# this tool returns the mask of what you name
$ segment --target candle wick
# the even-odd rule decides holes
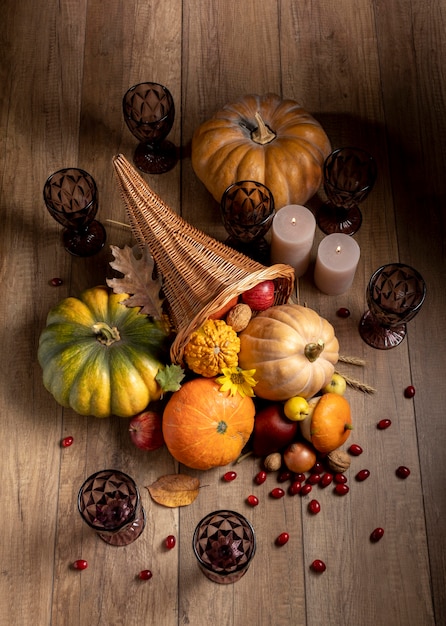
[[[293,217],[291,221],[292,226],[295,226],[296,224],[296,218]]]
[[[337,246],[336,251],[335,250],[336,254],[339,254],[341,251],[341,246]]]

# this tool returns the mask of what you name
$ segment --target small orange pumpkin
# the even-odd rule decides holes
[[[252,433],[254,425],[255,406],[251,397],[242,397],[238,392],[233,396],[228,392],[221,392],[219,384],[210,378],[196,378],[187,382],[171,396],[164,410],[163,419],[163,435],[167,447],[174,458],[186,466],[194,469],[205,470],[219,466],[223,466],[237,459]]]
[[[321,453],[326,454],[342,446],[348,438],[352,429],[352,424],[350,404],[345,397],[335,393],[326,393],[319,397],[314,398],[309,401],[310,408],[312,409],[308,417],[304,420],[300,422],[301,431],[304,437],[313,444],[314,448]]]

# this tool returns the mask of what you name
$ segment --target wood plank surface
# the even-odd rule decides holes
[[[2,357],[0,364],[1,470],[4,515],[1,554],[0,624],[23,626],[209,625],[304,626],[441,626],[446,623],[446,532],[444,385],[446,329],[445,263],[446,141],[446,1],[293,0],[211,0],[114,0],[2,1],[4,26],[0,35],[1,106],[0,111],[0,272],[3,288],[0,310]],[[362,252],[353,287],[343,296],[324,296],[313,284],[313,269],[317,246],[323,235],[317,228],[310,269],[298,282],[298,298],[333,323],[343,355],[365,358],[365,368],[339,363],[339,371],[374,386],[374,395],[348,389],[355,427],[350,439],[365,449],[349,470],[349,496],[336,498],[330,489],[313,489],[323,509],[316,517],[307,512],[309,497],[289,496],[277,501],[267,495],[277,483],[273,474],[262,487],[252,483],[261,461],[251,457],[236,467],[237,479],[230,483],[222,481],[223,467],[203,472],[179,466],[165,448],[147,454],[130,443],[127,419],[82,417],[59,406],[44,388],[36,349],[49,309],[61,300],[112,277],[110,246],[134,245],[113,172],[112,158],[121,153],[131,160],[136,142],[124,123],[121,98],[130,86],[148,80],[165,84],[173,94],[177,113],[170,137],[181,155],[176,168],[160,176],[143,175],[154,190],[189,222],[220,240],[226,239],[217,204],[192,170],[190,155],[193,131],[218,109],[248,93],[272,92],[298,101],[321,122],[333,146],[356,145],[375,155],[379,179],[363,207],[364,222],[356,237]],[[378,351],[367,346],[358,335],[358,323],[366,307],[365,286],[376,267],[397,260],[415,266],[427,281],[427,299],[419,315],[409,323],[407,340],[392,351]],[[76,501],[80,484],[95,470],[113,466],[128,472],[139,485],[148,520],[143,535],[132,545],[114,549],[98,539],[79,517]],[[45,209],[42,198],[43,183],[52,172],[68,165],[89,170],[99,186],[99,218],[107,229],[107,246],[93,258],[73,258],[60,245],[61,228]],[[238,510],[254,523],[258,550],[248,573],[235,585],[215,585],[199,572],[191,547],[194,526],[207,512],[226,507]],[[162,475],[176,472],[198,476],[203,486],[193,505],[171,509],[154,504],[145,487]],[[327,572],[316,576],[309,568],[315,557],[325,560]],[[408,480],[397,480],[394,470],[401,464],[412,469]],[[370,532],[379,525],[386,531],[378,544],[369,542]],[[274,540],[283,530],[291,533],[288,544],[278,549]],[[322,188],[307,204],[315,212],[325,196]],[[372,472],[368,480],[359,484],[353,476],[365,466]],[[84,572],[73,571],[72,562],[85,557],[90,565]],[[375,425],[383,416],[392,419],[392,428],[379,432]],[[164,538],[171,533],[178,539],[174,550],[165,550]],[[245,502],[251,492],[259,496],[260,506],[251,509]],[[416,387],[415,399],[407,400],[402,393],[409,383]],[[150,582],[137,579],[142,568],[154,572]],[[352,311],[346,320],[335,315],[341,305]],[[74,445],[62,450],[59,441],[70,434]],[[64,281],[57,289],[48,282],[56,275]]]

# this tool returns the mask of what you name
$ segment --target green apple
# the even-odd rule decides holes
[[[337,373],[334,373],[330,381],[322,390],[323,393],[335,393],[342,396],[344,395],[347,387],[346,381],[344,377]]]

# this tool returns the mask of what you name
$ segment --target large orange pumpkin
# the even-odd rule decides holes
[[[246,95],[236,102],[225,106],[197,128],[193,136],[191,158],[194,172],[218,202],[229,185],[241,180],[255,180],[267,186],[272,192],[277,210],[288,204],[305,204],[316,192],[321,184],[323,163],[331,150],[330,142],[321,125],[296,101],[289,99],[282,100],[278,95],[270,93],[263,95]]]
[[[255,410],[254,401],[249,397],[243,397],[237,392],[233,397],[228,392],[221,392],[220,387],[213,379],[198,378],[188,381],[172,395],[165,408],[163,416],[163,434],[166,445],[172,455],[176,460],[190,468],[204,470],[219,466],[223,466],[237,459],[253,431]]]

